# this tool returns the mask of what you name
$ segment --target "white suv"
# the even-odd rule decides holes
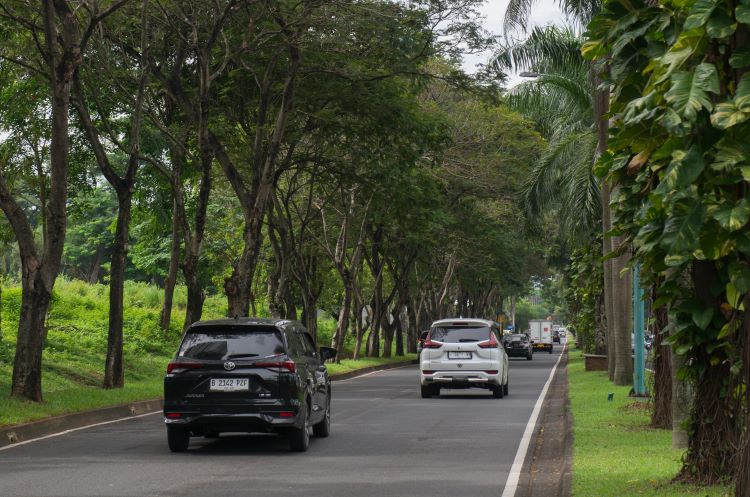
[[[424,342],[420,360],[421,396],[425,398],[440,394],[440,388],[470,388],[474,387],[490,389],[496,399],[508,394],[508,358],[499,338],[502,334],[497,324],[492,321],[477,319],[458,318],[438,320],[432,323],[429,334]]]

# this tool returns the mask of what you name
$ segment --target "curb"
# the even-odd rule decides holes
[[[147,400],[67,414],[47,418],[23,424],[15,425],[0,429],[0,448],[75,429],[95,424],[130,418],[161,410],[163,406],[161,398]],[[398,368],[418,363],[417,360],[387,364],[379,366],[373,366],[331,376],[332,381],[343,380],[378,371]]]

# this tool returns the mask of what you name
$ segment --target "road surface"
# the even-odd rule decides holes
[[[385,371],[333,383],[332,434],[328,439],[312,439],[308,453],[290,453],[285,439],[272,435],[224,435],[219,439],[193,438],[188,453],[172,454],[168,449],[161,415],[157,414],[87,429],[0,451],[0,497],[98,497],[113,496],[172,497],[294,496],[317,497],[459,497],[498,497],[502,491],[533,407],[563,347],[555,345],[554,354],[536,353],[533,360],[510,358],[510,396],[494,400],[486,390],[454,390],[432,399],[420,399],[417,366]]]

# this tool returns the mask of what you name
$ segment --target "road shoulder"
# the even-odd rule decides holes
[[[516,497],[570,497],[572,488],[572,467],[573,451],[572,418],[569,407],[567,373],[568,354],[567,349],[550,385],[549,391],[543,405],[538,424],[535,430],[533,444],[524,462]]]

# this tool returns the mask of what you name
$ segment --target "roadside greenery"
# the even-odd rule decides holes
[[[574,455],[572,494],[576,497],[633,497],[637,496],[658,497],[723,497],[731,494],[728,486],[696,486],[672,481],[680,467],[684,451],[673,449],[671,443],[671,432],[650,428],[649,406],[646,402],[628,397],[629,387],[614,386],[609,381],[606,372],[584,372],[582,353],[570,351],[567,367],[570,403],[573,420]],[[613,401],[607,401],[609,394],[613,394]]]

